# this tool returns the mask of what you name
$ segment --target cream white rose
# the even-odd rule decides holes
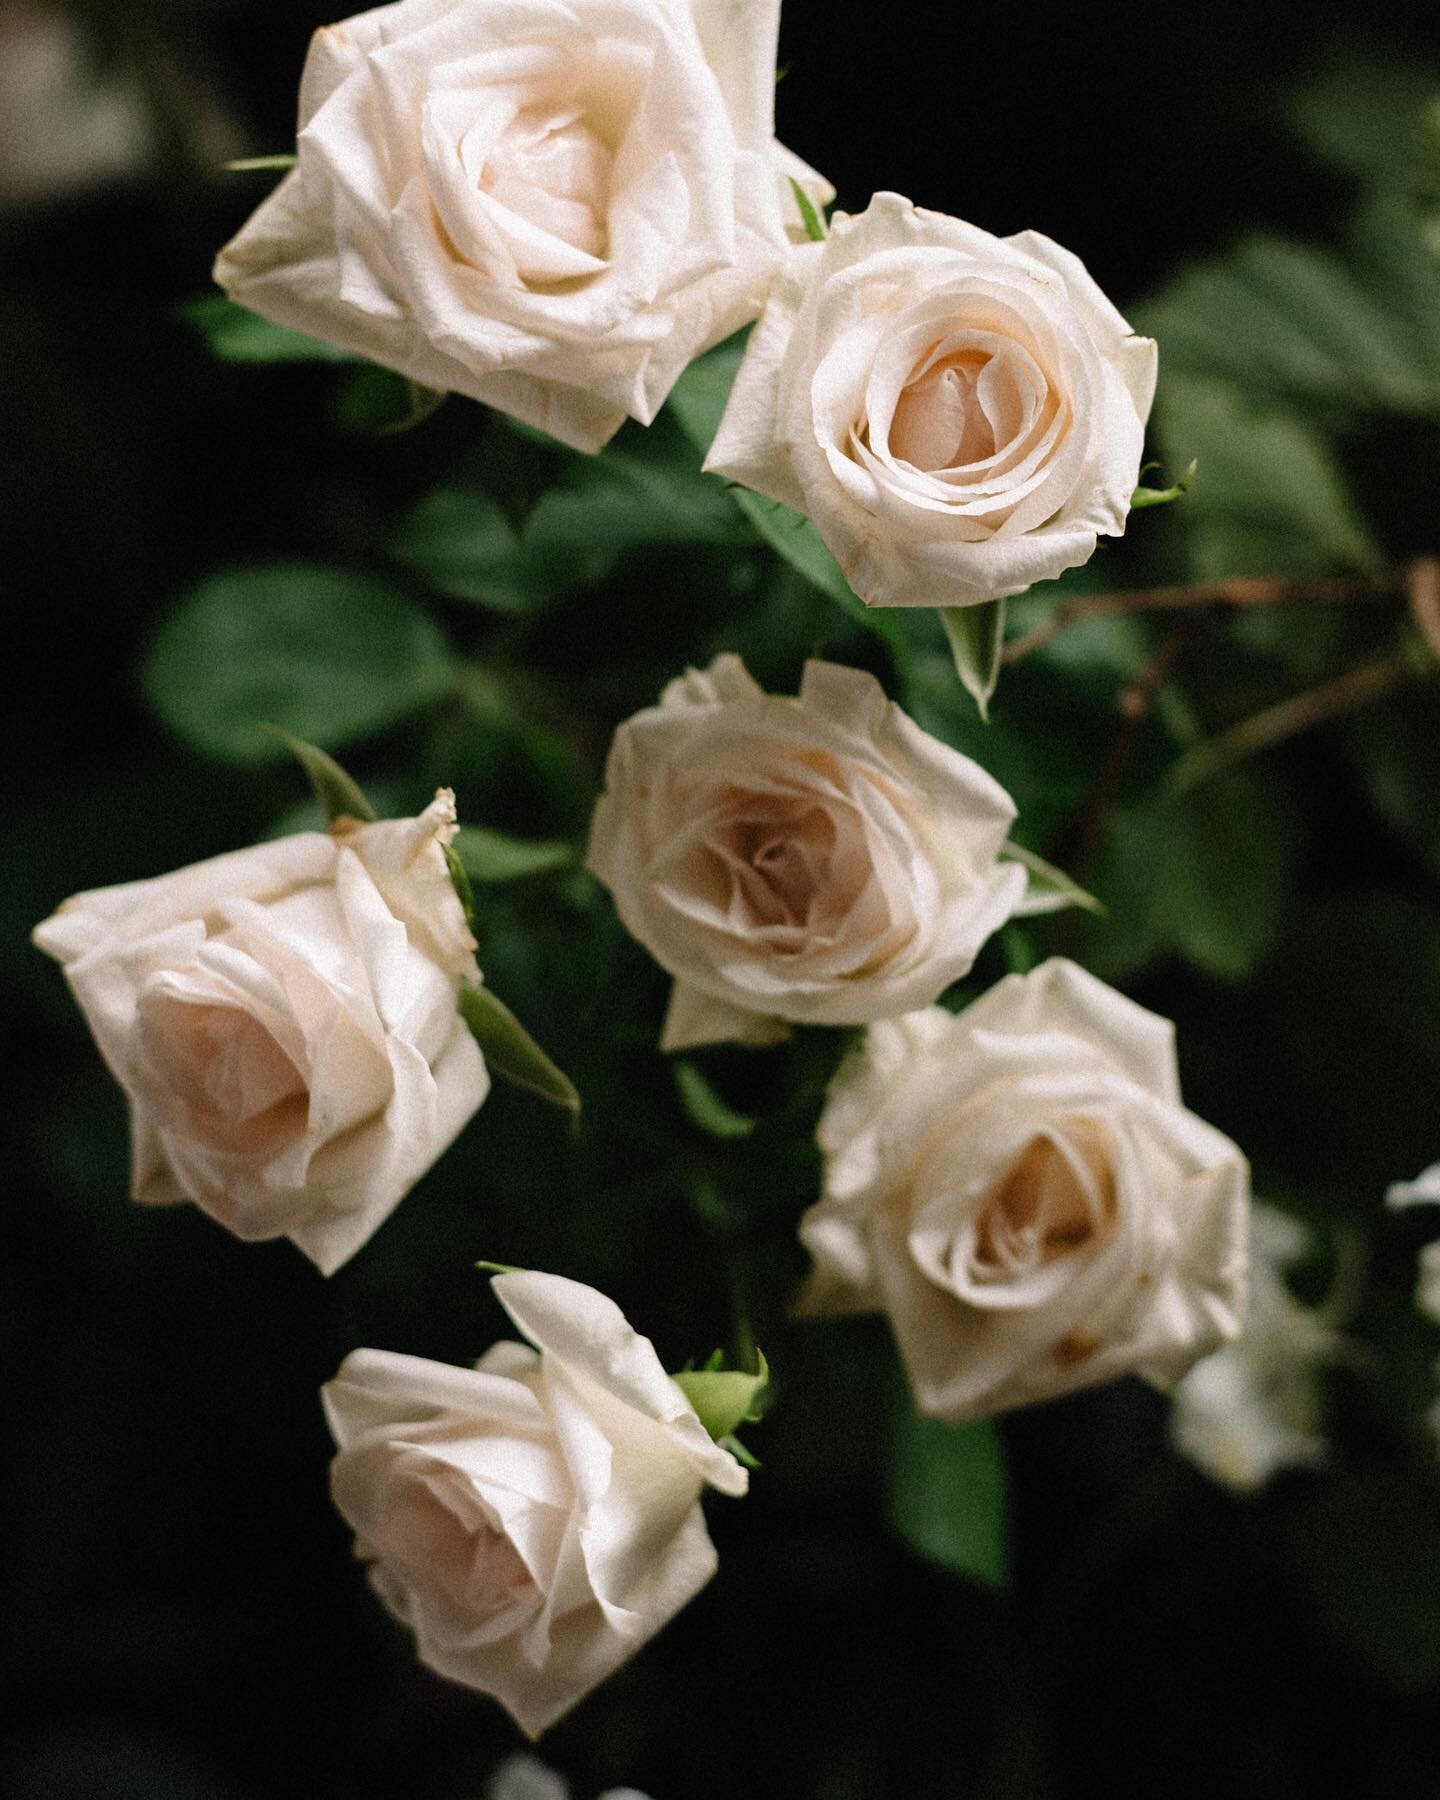
[[[1251,1210],[1248,1314],[1242,1335],[1197,1363],[1174,1388],[1170,1435],[1178,1450],[1217,1481],[1238,1492],[1258,1491],[1279,1469],[1319,1464],[1328,1453],[1322,1426],[1321,1369],[1344,1355],[1342,1341],[1322,1310],[1301,1305],[1291,1293],[1283,1272],[1306,1253],[1309,1236],[1299,1222],[1271,1207],[1257,1204]]]
[[[420,817],[296,835],[217,857],[159,878],[79,894],[34,931],[34,942],[60,962],[108,1065],[131,1101],[132,1194],[147,1205],[191,1201],[243,1240],[288,1237],[328,1275],[355,1253],[457,1134],[486,1096],[490,1081],[480,1051],[456,1012],[460,983],[478,979],[471,937],[441,849],[456,831],[453,795],[444,789]]]
[[[887,1311],[921,1411],[951,1421],[989,1414],[1134,1372],[1165,1385],[1240,1329],[1243,1317],[1248,1168],[1237,1146],[1181,1106],[1171,1025],[1059,958],[1022,977],[1010,976],[956,1017],[938,1007],[870,1027],[865,1046],[837,1075],[818,1130],[825,1161],[824,1199],[805,1214],[799,1231],[815,1262],[801,1308],[812,1312]]]
[[[837,215],[827,240],[797,253],[753,334],[705,466],[809,516],[857,593],[870,605],[960,606],[1012,595],[1089,559],[1101,534],[1122,534],[1136,480],[1156,372],[1156,345],[1134,334],[1075,256],[1034,231],[1003,238],[881,192],[861,216]]]
[[[918,729],[868,673],[824,662],[808,662],[798,698],[766,695],[733,655],[721,655],[704,673],[691,671],[665,689],[660,705],[632,717],[616,733],[591,831],[588,866],[611,889],[625,925],[676,980],[661,1046],[670,1050],[727,1039],[760,1044],[784,1035],[784,1022],[859,1024],[926,1004],[969,970],[982,943],[1018,906],[1026,884],[1023,869],[998,860],[1016,811],[1008,796],[978,765]]]
[[[832,190],[773,139],[773,91],[779,0],[400,0],[316,33],[302,78],[297,165],[216,261],[215,280],[239,303],[276,322],[325,339],[437,389],[463,393],[513,415],[581,450],[597,451],[629,415],[648,424],[688,361],[756,316],[799,224],[791,173],[821,202]]]
[[[421,1661],[438,1673],[495,1697],[531,1737],[538,1736],[657,1632],[711,1578],[717,1563],[699,1502],[705,1483],[733,1497],[746,1492],[747,1472],[711,1440],[683,1393],[666,1374],[650,1342],[633,1331],[612,1301],[579,1283],[545,1273],[515,1272],[494,1278],[494,1291],[530,1345],[500,1342],[471,1370],[374,1350],[356,1350],[322,1392],[338,1453],[332,1466],[332,1492],[384,1605],[414,1632]]]

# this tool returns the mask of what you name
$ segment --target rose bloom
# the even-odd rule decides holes
[[[797,254],[753,334],[705,466],[809,516],[857,593],[870,605],[960,606],[1012,595],[1089,559],[1099,534],[1122,534],[1136,480],[1156,372],[1156,344],[1135,335],[1073,255],[1034,231],[1004,239],[882,192],[861,216],[836,215],[828,239]]]
[[[1216,1481],[1237,1492],[1259,1491],[1280,1469],[1319,1465],[1328,1449],[1322,1427],[1321,1370],[1344,1357],[1344,1344],[1322,1310],[1301,1305],[1292,1295],[1283,1272],[1306,1254],[1310,1236],[1298,1221],[1271,1207],[1257,1204],[1251,1210],[1248,1316],[1241,1336],[1198,1362],[1175,1387],[1170,1422],[1174,1447]]]
[[[104,1058],[131,1101],[133,1196],[148,1205],[189,1200],[247,1242],[287,1236],[328,1275],[358,1250],[480,1106],[490,1085],[482,1055],[456,1010],[460,982],[478,980],[473,942],[442,853],[456,829],[453,794],[443,789],[420,817],[291,836],[205,861],[166,876],[79,894],[34,931],[36,945],[60,961]]]
[[[826,1161],[824,1198],[803,1217],[799,1233],[815,1260],[802,1311],[887,1311],[921,1412],[951,1421],[986,1415],[1133,1372],[1165,1386],[1242,1326],[1249,1170],[1237,1146],[1181,1106],[1171,1025],[1118,994],[1069,961],[1054,959],[1024,977],[1010,976],[957,1017],[937,1007],[870,1028],[864,1049],[836,1076],[818,1131]]]
[[[772,137],[778,0],[400,0],[316,33],[302,77],[297,165],[216,261],[215,279],[237,302],[278,323],[327,340],[439,390],[454,390],[507,412],[580,450],[597,451],[628,415],[649,423],[687,362],[755,317],[801,223],[789,175],[823,204],[833,190]]]
[[[807,662],[799,698],[766,695],[734,655],[721,655],[704,673],[691,671],[667,687],[658,706],[635,715],[616,734],[592,828],[587,866],[611,889],[625,925],[676,981],[661,1041],[668,1051],[726,1039],[763,1044],[785,1035],[784,1021],[854,1025],[923,1005],[968,971],[983,941],[1017,908],[1026,884],[1022,868],[997,861],[1016,811],[1007,794],[977,764],[918,729],[868,673],[820,661]]]
[[[746,1471],[713,1441],[647,1340],[634,1332],[612,1301],[586,1286],[554,1275],[516,1271],[494,1278],[495,1293],[534,1349],[509,1341],[492,1347],[472,1371],[375,1349],[354,1351],[322,1394],[337,1449],[331,1488],[382,1601],[415,1634],[420,1658],[433,1671],[495,1697],[533,1739],[649,1640],[709,1579],[718,1565],[699,1504],[704,1484],[736,1497],[748,1488]]]

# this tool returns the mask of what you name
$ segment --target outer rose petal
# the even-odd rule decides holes
[[[31,940],[67,968],[99,944],[136,943],[166,928],[213,913],[223,901],[239,896],[262,904],[304,885],[329,879],[337,855],[333,841],[324,833],[303,833],[214,857],[164,876],[83,892],[66,900],[52,917],[35,927]]]
[[[591,1288],[559,1276],[533,1271],[516,1271],[492,1277],[492,1288],[517,1326],[538,1349],[568,1369],[578,1371],[632,1411],[667,1427],[676,1447],[696,1467],[708,1484],[729,1495],[744,1495],[749,1485],[745,1469],[711,1441],[682,1391],[665,1372],[649,1340],[636,1333],[614,1302]]]
[[[683,980],[675,980],[660,1039],[660,1050],[669,1053],[724,1042],[734,1042],[760,1049],[783,1042],[792,1034],[789,1025],[783,1020],[752,1012],[715,998]]]
[[[394,1055],[407,1066],[381,1122],[374,1128],[376,1163],[367,1174],[360,1174],[341,1190],[341,1205],[322,1207],[292,1227],[288,1235],[325,1275],[331,1275],[363,1246],[425,1172],[453,1142],[490,1093],[491,1080],[479,1047],[463,1022],[457,1016],[445,1047],[431,1069],[416,1053],[396,1048]],[[399,1146],[399,1154],[387,1158],[383,1143]]]
[[[799,512],[805,510],[806,496],[795,475],[792,458],[781,435],[777,407],[781,372],[804,294],[804,281],[815,278],[822,247],[818,244],[799,247],[774,284],[764,310],[750,336],[715,437],[703,463],[704,471],[718,473]]]
[[[1102,1048],[1108,1058],[1138,1084],[1173,1105],[1181,1104],[1174,1023],[1136,1004],[1067,958],[1051,958],[1026,976],[1009,975],[967,1009],[965,1016],[971,1030],[1018,1036],[1056,1029],[1068,1031]]]
[[[414,819],[381,821],[362,825],[344,840],[364,865],[389,910],[405,925],[408,935],[437,965],[464,980],[479,981],[474,942],[442,851],[458,833],[454,792],[443,788],[423,813]]]

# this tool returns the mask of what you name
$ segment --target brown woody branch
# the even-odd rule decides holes
[[[1070,627],[1090,619],[1154,611],[1200,609],[1217,606],[1242,607],[1288,603],[1341,604],[1383,602],[1411,593],[1417,572],[1428,567],[1433,579],[1435,631],[1440,640],[1440,562],[1427,557],[1408,569],[1375,578],[1349,576],[1236,578],[1210,583],[1182,584],[1078,596],[1059,605],[1048,617],[1004,646],[1001,661],[1008,666],[1020,661]]]

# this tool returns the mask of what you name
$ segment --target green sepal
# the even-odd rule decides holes
[[[450,843],[444,843],[442,850],[450,877],[463,910],[467,926],[473,935],[475,931],[475,902],[473,888],[466,868]]]
[[[493,1261],[481,1259],[476,1261],[474,1265],[477,1271],[490,1275],[525,1272],[519,1265],[509,1265]]]
[[[284,742],[300,762],[329,824],[350,821],[365,823],[376,822],[377,814],[361,788],[343,767],[324,750],[297,737],[277,726],[267,724],[262,729]]]
[[[270,171],[284,172],[295,168],[298,159],[295,153],[280,153],[229,160],[222,165],[227,172],[239,172],[244,173]]]
[[[677,1059],[672,1066],[677,1090],[683,1108],[691,1123],[712,1137],[724,1140],[735,1140],[749,1136],[755,1129],[757,1121],[731,1107],[720,1096],[696,1064],[686,1059]]]
[[[362,361],[339,388],[335,400],[335,418],[343,429],[379,439],[404,433],[427,421],[447,397],[447,393],[428,388],[390,369]]]
[[[812,241],[824,241],[827,235],[824,223],[812,201],[799,182],[791,175],[789,182],[808,238]]]
[[[762,1466],[760,1462],[735,1434],[731,1433],[717,1440],[718,1446],[731,1454],[747,1470],[759,1470]]]
[[[203,336],[212,355],[222,361],[247,364],[269,364],[317,361],[324,362],[353,362],[351,354],[319,339],[279,326],[229,299],[224,293],[214,292],[201,295],[181,304],[177,311],[180,318]]]
[[[1073,906],[1103,917],[1107,910],[1102,902],[1084,889],[1063,871],[1013,841],[1007,841],[1002,850],[1002,858],[1024,866],[1028,877],[1026,890],[1012,917],[1037,916],[1057,912]]]
[[[1138,484],[1131,497],[1131,510],[1137,510],[1169,504],[1181,498],[1188,490],[1198,470],[1198,458],[1193,458],[1171,487],[1160,489]],[[1142,476],[1150,469],[1161,465],[1151,463],[1140,470]]]
[[[486,987],[465,985],[459,990],[459,1013],[479,1045],[492,1074],[521,1087],[578,1116],[581,1105],[580,1095],[568,1077],[549,1059],[507,1007]]]
[[[440,407],[448,397],[448,391],[434,389],[407,378],[406,387],[407,408],[401,415],[390,422],[376,427],[376,436],[396,435],[412,429],[428,420]]]
[[[982,719],[989,722],[989,703],[998,683],[1005,626],[1005,600],[997,599],[976,605],[936,609],[947,637],[961,683],[975,700]]]
[[[762,1397],[769,1382],[768,1366],[762,1353],[757,1350],[758,1373],[709,1367],[682,1371],[672,1376],[701,1420],[711,1438],[718,1442],[729,1437],[744,1423],[758,1421],[763,1415]]]

